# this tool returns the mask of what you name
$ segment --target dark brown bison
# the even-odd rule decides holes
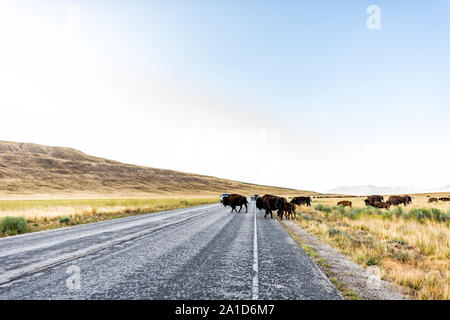
[[[285,203],[287,203],[287,199],[280,197],[267,194],[257,199],[256,204],[257,208],[260,210],[265,210],[265,214],[264,217],[266,217],[268,213],[272,216],[270,217],[273,218],[273,214],[272,211],[277,209],[277,213],[279,217],[283,215],[284,211]]]
[[[395,205],[396,206],[402,204],[405,206],[407,205],[407,199],[403,196],[390,196],[387,202],[391,205]]]
[[[372,206],[376,208],[385,209],[389,210],[390,206],[389,202],[388,202],[377,201],[373,202]]]
[[[384,197],[380,195],[370,195],[372,196],[368,196],[367,199],[370,201],[377,201],[381,202],[384,201]]]
[[[246,197],[238,194],[231,194],[227,197],[223,198],[223,202],[222,202],[225,207],[227,206],[231,206],[232,207],[232,211],[231,212],[235,211],[237,212],[241,212],[242,208],[242,206],[245,206],[246,210],[247,213],[248,211],[248,202]],[[236,209],[237,206],[240,206],[240,210],[238,211]]]
[[[442,201],[447,202],[445,201],[450,201],[450,197],[440,197],[439,200]]]
[[[405,200],[405,205],[411,204],[412,203],[412,199],[411,196],[407,195],[404,195],[403,197]]]
[[[283,219],[283,215],[284,215],[285,208],[289,203],[286,198],[282,197],[277,197],[279,198],[277,204],[277,216],[281,219]]]
[[[384,201],[384,197],[380,195],[370,195],[372,196],[368,196],[364,201],[367,207],[368,206],[373,206],[373,203],[376,202],[382,202]]]
[[[278,198],[277,196],[269,195],[265,195],[257,199],[256,204],[257,208],[260,210],[265,210],[265,214],[264,217],[266,217],[268,213],[272,216],[270,217],[273,218],[272,210],[277,210],[277,204]]]
[[[285,217],[286,219],[290,219],[291,217],[295,217],[296,213],[296,207],[294,203],[292,203],[286,202],[284,207],[284,211]]]
[[[438,202],[438,199],[434,197],[428,199],[428,203],[431,203]]]
[[[341,201],[337,203],[338,207],[340,205],[347,207],[352,207],[352,202],[350,201]]]
[[[306,204],[307,206],[311,206],[311,197],[302,196],[300,197],[294,197],[290,202],[293,204],[299,205]]]
[[[264,205],[263,202],[262,197],[258,197],[256,200],[256,208],[260,210],[263,210],[264,209]]]

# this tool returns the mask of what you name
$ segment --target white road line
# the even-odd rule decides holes
[[[259,288],[258,267],[258,252],[257,233],[256,212],[256,208],[255,206],[254,219],[254,235],[253,260],[253,269],[254,273],[252,285],[252,300],[258,300],[259,296]]]

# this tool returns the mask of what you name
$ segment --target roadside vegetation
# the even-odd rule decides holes
[[[434,208],[426,205],[426,201],[419,198],[415,205],[406,207],[401,206],[393,207],[389,210],[365,207],[354,199],[350,200],[358,207],[348,208],[332,205],[341,199],[328,200],[324,205],[323,199],[314,199],[311,207],[297,207],[297,215],[296,222],[302,227],[338,249],[349,256],[354,261],[364,266],[377,265],[381,270],[381,275],[383,279],[392,281],[406,288],[410,296],[415,299],[450,299],[450,209],[447,204],[440,204],[440,208]],[[419,201],[423,207],[417,206]]]
[[[4,200],[0,201],[0,237],[8,236],[69,226],[118,218],[141,214],[182,208],[218,202],[217,196],[213,198],[165,198],[143,199],[77,199],[55,200]]]

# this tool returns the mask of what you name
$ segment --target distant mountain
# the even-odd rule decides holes
[[[224,192],[234,192],[249,195],[254,193],[261,194],[267,193],[280,194],[317,194],[312,192],[252,184],[197,174],[126,164],[106,159],[90,156],[72,148],[54,147],[35,144],[0,141],[0,196],[4,198],[15,197],[32,197],[42,195],[46,197],[85,196],[119,197],[152,196],[217,195]]]
[[[366,195],[376,194],[385,195],[394,194],[419,193],[446,192],[450,192],[450,185],[445,186],[437,188],[429,189],[413,187],[386,187],[380,186],[367,185],[363,186],[348,186],[340,187],[328,190],[326,193],[334,194],[355,195],[359,196]]]

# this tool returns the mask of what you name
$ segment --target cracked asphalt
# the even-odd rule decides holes
[[[254,202],[250,202],[248,213],[230,213],[230,208],[215,204],[143,215],[0,239],[0,299],[252,299],[342,299],[341,295],[323,273],[275,219],[264,218],[264,214],[255,208]]]

